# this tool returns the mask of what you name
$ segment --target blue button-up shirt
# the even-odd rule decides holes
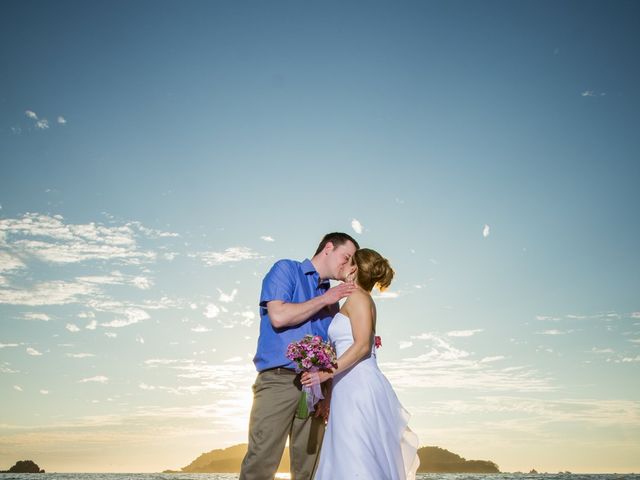
[[[302,303],[326,292],[329,287],[329,281],[321,281],[318,273],[308,258],[301,262],[290,260],[281,260],[275,263],[263,280],[260,301],[260,331],[254,363],[259,372],[268,369],[278,367],[295,368],[296,364],[286,357],[287,348],[290,342],[301,340],[306,334],[319,335],[326,341],[328,337],[327,333],[330,322],[339,309],[338,303],[322,309],[301,324],[292,327],[274,328],[268,316],[267,303],[273,300],[278,300],[288,303]]]

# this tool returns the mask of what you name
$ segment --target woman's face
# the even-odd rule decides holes
[[[355,279],[357,268],[353,256],[342,266],[340,273],[340,277],[338,280],[351,282],[356,280]]]

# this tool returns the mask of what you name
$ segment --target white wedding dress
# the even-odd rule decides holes
[[[418,438],[408,427],[409,414],[401,405],[390,383],[378,368],[375,349],[373,345],[371,353],[346,371],[334,376],[328,425],[325,433],[315,480],[414,480],[419,463],[417,454]],[[338,358],[353,344],[353,338],[350,319],[339,312],[333,319],[328,330],[329,339],[334,344]]]

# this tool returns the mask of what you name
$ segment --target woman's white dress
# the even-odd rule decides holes
[[[378,367],[373,344],[371,353],[346,371],[334,376],[328,425],[325,433],[315,480],[397,480],[414,479],[420,462],[417,455],[418,437],[408,427],[409,414],[401,405],[390,383]],[[353,338],[350,319],[339,312],[333,319],[328,330],[329,339],[334,344],[338,358],[353,344]]]

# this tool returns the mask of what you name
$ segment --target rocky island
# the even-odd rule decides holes
[[[417,473],[501,473],[498,467],[494,462],[483,460],[467,460],[445,449],[427,446],[419,449],[418,453],[420,460],[420,466]],[[247,450],[247,444],[240,444],[224,449],[218,449],[202,454],[188,465],[177,471],[171,470],[166,470],[162,473],[238,473],[243,458]],[[288,451],[286,448],[277,472],[289,472],[289,458]]]
[[[0,471],[0,473],[45,473],[45,470],[40,468],[36,463],[30,460],[23,460],[18,462],[7,471]]]

